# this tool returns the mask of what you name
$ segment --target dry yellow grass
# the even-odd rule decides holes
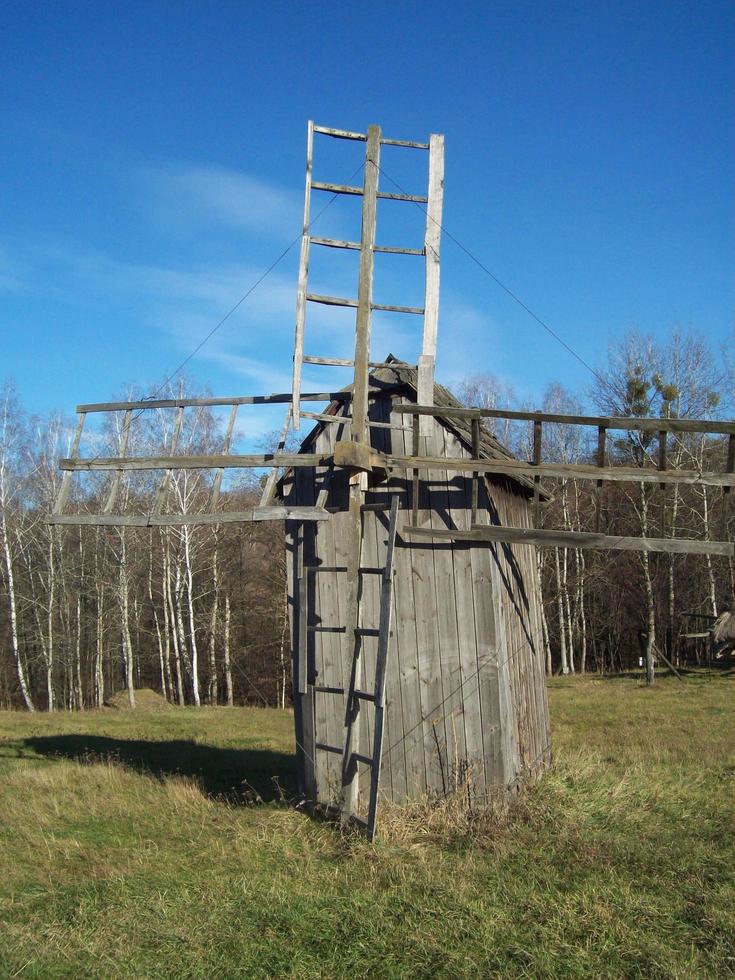
[[[0,837],[0,973],[28,977],[200,977],[265,976],[512,977],[561,976],[722,977],[735,971],[734,727],[732,678],[663,681],[649,692],[633,681],[559,679],[550,684],[556,768],[508,809],[478,815],[461,798],[383,810],[382,836],[376,847],[280,803],[271,775],[287,787],[293,775],[290,715],[261,709],[206,709],[155,713],[105,712],[47,717],[0,713]],[[249,783],[270,802],[253,806]]]

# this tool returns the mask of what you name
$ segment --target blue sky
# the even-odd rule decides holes
[[[0,330],[3,354],[0,379],[13,377],[28,409],[43,412],[118,395],[133,383],[149,389],[180,362],[301,230],[306,121],[363,131],[377,121],[387,136],[423,140],[432,131],[446,134],[445,226],[594,366],[608,343],[633,326],[663,336],[675,326],[700,330],[717,346],[729,340],[733,328],[735,9],[731,2],[545,3],[190,3],[149,2],[6,3],[0,15],[0,46],[3,68],[0,217]],[[551,380],[582,388],[590,374],[445,238],[443,242],[438,374],[448,384],[481,370],[496,374],[530,404],[537,404]],[[223,395],[288,390],[290,378],[298,248],[294,249],[186,368],[193,384]],[[307,323],[307,351],[339,356],[349,351],[350,324],[324,314]],[[377,302],[413,302],[418,279],[392,260],[377,272]],[[315,177],[345,182],[356,166],[354,145],[318,146]],[[406,323],[377,323],[374,353],[416,357],[416,339]],[[314,268],[314,290],[355,292],[350,256]],[[395,151],[382,159],[386,172],[418,193],[426,181],[422,162]],[[380,213],[378,230],[401,245],[420,232],[420,218]],[[341,235],[354,226],[349,201],[327,210],[314,232]],[[307,387],[346,383],[345,375],[318,368],[307,373]]]

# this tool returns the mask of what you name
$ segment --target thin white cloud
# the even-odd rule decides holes
[[[284,189],[259,177],[213,164],[197,165],[170,164],[144,173],[148,187],[153,190],[153,199],[147,203],[168,220],[175,216],[177,222],[192,220],[198,223],[214,223],[250,232],[278,237],[298,234],[302,219],[302,201],[299,194]]]

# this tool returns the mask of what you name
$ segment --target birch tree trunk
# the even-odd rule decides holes
[[[179,645],[179,632],[171,574],[170,531],[166,528],[166,543],[164,553],[164,591],[166,607],[166,620],[173,645],[176,680],[177,699],[179,706],[184,706],[185,702],[181,653]]]
[[[227,706],[233,707],[234,702],[234,696],[231,665],[230,646],[230,632],[231,610],[229,593],[225,592],[224,627],[223,655],[224,667],[225,694]]]
[[[2,539],[7,586],[9,609],[11,644],[18,682],[23,700],[28,711],[33,712],[35,708],[30,693],[19,643],[16,596],[12,556],[5,509],[3,508],[0,514],[0,531],[2,535]]]
[[[125,677],[130,709],[135,709],[134,676],[134,658],[130,631],[129,610],[129,590],[127,568],[127,553],[125,533],[125,527],[119,530],[121,543],[119,574],[119,602],[121,617],[121,636]]]
[[[559,552],[559,548],[555,548],[555,562],[557,602],[558,608],[561,669],[563,675],[569,674],[569,665],[567,657],[566,636],[565,616],[560,563]]]
[[[212,561],[213,595],[213,600],[209,628],[208,657],[208,703],[216,706],[218,699],[218,684],[216,660],[216,634],[218,617],[219,595],[218,548],[218,534],[215,528],[214,537],[214,545]]]
[[[189,626],[190,634],[189,638],[191,653],[192,696],[195,705],[199,707],[201,703],[199,689],[198,666],[198,649],[196,635],[196,626],[193,602],[193,573],[190,549],[190,530],[189,525],[183,525],[185,575]]]
[[[641,559],[643,571],[646,602],[646,611],[647,633],[645,657],[646,669],[646,683],[650,686],[654,681],[654,650],[656,637],[655,632],[655,600],[648,552],[641,552]],[[642,533],[643,537],[648,537],[648,499],[645,484],[641,484],[641,515]]]

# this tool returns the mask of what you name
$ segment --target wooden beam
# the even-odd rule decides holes
[[[361,689],[362,666],[361,641],[359,630],[360,570],[363,536],[361,507],[364,497],[363,487],[366,478],[360,472],[350,476],[349,501],[349,514],[343,526],[348,563],[345,620],[345,631],[352,656],[350,690]],[[345,710],[345,725],[341,780],[342,794],[342,823],[346,822],[358,812],[359,792],[359,781],[353,760],[354,749],[360,745],[360,700],[347,696]],[[375,144],[378,138],[375,132],[376,127],[370,127],[370,133]]]
[[[348,140],[365,141],[367,137],[362,133],[343,130],[314,124],[313,127],[314,132],[334,138]]]
[[[72,477],[70,471],[63,474],[59,493],[53,511],[54,514],[61,514],[68,499]],[[82,412],[79,416],[77,426],[70,450],[71,454],[71,458],[76,458],[77,456],[83,429],[86,417],[86,413]]]
[[[479,488],[479,472],[475,469],[472,474],[471,503],[471,525],[477,524]],[[480,419],[471,419],[472,437],[472,455],[473,459],[478,459],[480,454]]]
[[[375,303],[371,305],[372,310],[379,311],[393,312],[418,315],[424,315],[424,308],[381,304]]]
[[[347,298],[325,295],[308,293],[306,296],[307,301],[323,305],[354,308],[358,307],[358,300]]]
[[[105,513],[111,513],[115,504],[122,478],[123,472],[123,466],[111,467],[117,470],[112,478],[109,494],[103,509]],[[132,414],[132,410],[127,410],[124,415],[120,437],[120,448],[121,456],[119,462],[123,462],[126,454],[129,440],[130,429],[133,419]]]
[[[599,480],[614,482],[684,484],[718,486],[735,486],[735,474],[673,469],[662,472],[658,470],[624,466],[600,467],[584,464],[544,463],[537,465],[527,461],[512,459],[482,459],[478,460],[437,457],[383,455],[374,453],[373,466],[387,469],[412,470],[416,468],[454,472],[469,472],[474,471],[511,476],[536,476],[560,479]]]
[[[308,454],[270,454],[230,455],[155,456],[132,458],[122,457],[104,458],[100,457],[86,458],[71,458],[58,460],[61,470],[82,471],[180,469],[299,467],[328,466],[334,458],[330,455]],[[735,483],[735,475],[731,478]]]
[[[597,463],[598,468],[604,468],[605,464],[606,436],[606,430],[605,426],[598,426]],[[595,513],[596,531],[599,532],[601,527],[602,507],[602,495],[603,481],[599,479],[596,481],[595,500],[596,506]]]
[[[146,514],[138,515],[100,514],[50,515],[46,523],[61,525],[123,526],[142,527],[225,524],[230,523],[246,523],[270,520],[282,520],[323,521],[331,519],[331,514],[325,509],[318,507],[271,506],[236,512],[226,512],[199,514]]]
[[[437,341],[439,303],[441,226],[443,210],[444,160],[444,137],[437,135],[430,135],[428,196],[425,231],[425,282],[424,325],[418,377],[417,396],[419,404],[434,405],[434,375]],[[422,419],[421,434],[428,437],[430,425],[428,419]]]
[[[379,192],[376,196],[380,199],[392,200],[409,202],[413,203],[424,204],[428,203],[428,198],[421,195],[413,195],[398,193]]]
[[[268,475],[263,491],[260,502],[260,508],[269,506],[272,502],[273,495],[278,476],[278,468],[273,468]],[[277,446],[277,454],[282,453],[285,447],[286,442],[292,418],[293,407],[289,406],[286,413],[283,426]]]
[[[355,343],[351,438],[369,445],[368,420],[368,386],[374,259],[373,247],[375,242],[378,180],[380,161],[380,126],[369,126],[364,171],[360,260]]]
[[[135,401],[83,404],[76,407],[77,413],[96,413],[137,410],[173,409],[183,407],[228,407],[235,405],[284,404],[293,402],[293,393],[282,393],[266,395],[177,399],[146,399]],[[351,399],[351,392],[346,391],[301,393],[301,401],[326,401],[347,400]]]
[[[359,187],[320,181],[313,181],[311,187],[315,190],[336,194],[354,196],[359,196],[363,194],[363,189]]]
[[[395,411],[407,414],[423,414],[451,418],[470,418],[474,417],[532,421],[589,426],[603,426],[608,429],[619,430],[629,430],[706,433],[711,434],[735,434],[735,421],[721,422],[706,420],[630,417],[613,417],[579,416],[540,412],[529,412],[500,409],[441,407],[426,405],[395,405]]]
[[[172,472],[171,470],[166,470],[160,484],[153,506],[152,510],[154,514],[158,514],[162,512],[165,503]],[[181,407],[177,411],[171,441],[170,450],[172,454],[175,454],[182,425],[185,408]],[[232,411],[237,411],[234,407]]]
[[[542,441],[543,437],[541,421],[537,420],[533,422],[533,463],[536,468],[540,466],[542,458]],[[541,524],[540,497],[540,476],[534,475],[534,522],[537,528]],[[472,424],[479,424],[479,420],[472,419]]]
[[[315,244],[320,246],[341,249],[359,250],[361,246],[359,242],[355,242],[347,240],[341,240],[314,236],[310,236],[310,240],[311,244]]]
[[[313,142],[314,124],[309,119],[307,131],[307,151],[303,223],[297,289],[296,317],[292,385],[294,430],[298,430],[301,392],[301,381],[304,341],[306,300],[308,277],[310,237],[310,201],[312,181],[313,155]]]
[[[608,535],[589,532],[579,532],[478,525],[468,531],[422,527],[405,527],[402,533],[408,537],[483,542],[499,542],[547,547],[677,553],[684,554],[705,554],[729,556],[735,554],[735,548],[731,543],[669,538],[648,538]]]

